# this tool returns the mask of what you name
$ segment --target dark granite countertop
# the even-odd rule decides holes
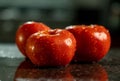
[[[16,45],[14,44],[0,44],[0,81],[119,81],[120,79],[120,48],[111,48],[107,55],[101,61],[97,63],[89,64],[78,64],[72,63],[65,67],[57,68],[39,68],[33,65],[30,61],[26,60],[25,59],[20,53],[16,47]]]

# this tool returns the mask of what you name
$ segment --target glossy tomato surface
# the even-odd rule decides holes
[[[77,26],[72,26],[65,28],[69,31],[75,36],[77,43],[77,48],[76,53],[74,59],[74,61],[81,62],[89,62],[98,61],[100,60],[106,55],[110,48],[111,40],[110,34],[108,30],[103,26],[97,25],[89,25],[91,26],[83,25],[75,25]]]
[[[28,56],[33,63],[34,64],[40,66],[65,66],[65,65],[69,64],[72,59],[74,55],[74,53],[76,49],[76,41],[73,35],[71,34],[73,33],[67,32],[69,31],[58,29],[54,29],[56,30],[44,31],[38,32],[34,34],[28,38],[26,48],[26,52]]]
[[[26,42],[29,36],[32,35],[32,34],[42,30],[49,30],[50,28],[42,23],[31,21],[29,21],[21,25],[18,29],[16,33],[15,41],[16,41],[17,46],[23,55],[27,57],[25,52]]]

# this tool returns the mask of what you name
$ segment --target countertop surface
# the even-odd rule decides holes
[[[0,81],[119,81],[120,79],[120,48],[111,48],[107,55],[99,62],[97,63],[93,63],[89,64],[85,63],[84,64],[78,63],[72,63],[65,67],[55,68],[42,68],[34,66],[30,61],[25,59],[18,50],[15,44],[0,44]]]

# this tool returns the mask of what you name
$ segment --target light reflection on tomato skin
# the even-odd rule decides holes
[[[76,38],[76,42],[77,46],[76,49],[76,53],[74,57],[73,61],[78,62],[96,62],[100,61],[103,57],[105,57],[108,52],[110,48],[111,42],[111,38],[109,30],[104,27],[105,26],[99,25],[73,25],[75,26],[70,26],[66,27],[66,30],[70,31],[74,36]]]
[[[26,57],[27,57],[25,50],[26,42],[29,37],[33,34],[39,31],[46,30],[50,30],[50,28],[44,24],[39,22],[32,21],[28,21],[20,25],[16,32],[15,41],[18,48],[21,53]]]

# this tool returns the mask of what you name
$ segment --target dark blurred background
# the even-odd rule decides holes
[[[112,47],[120,47],[120,42],[119,44],[120,38],[120,5],[119,0],[0,0],[0,43],[15,43],[14,38],[15,40],[15,35],[16,31],[20,24],[22,24],[27,21],[37,21],[42,22],[46,24],[52,28],[57,28],[55,27],[63,28],[70,25],[79,24],[88,24],[86,25],[94,24],[98,24],[103,25],[110,30],[110,31],[112,38]]]

